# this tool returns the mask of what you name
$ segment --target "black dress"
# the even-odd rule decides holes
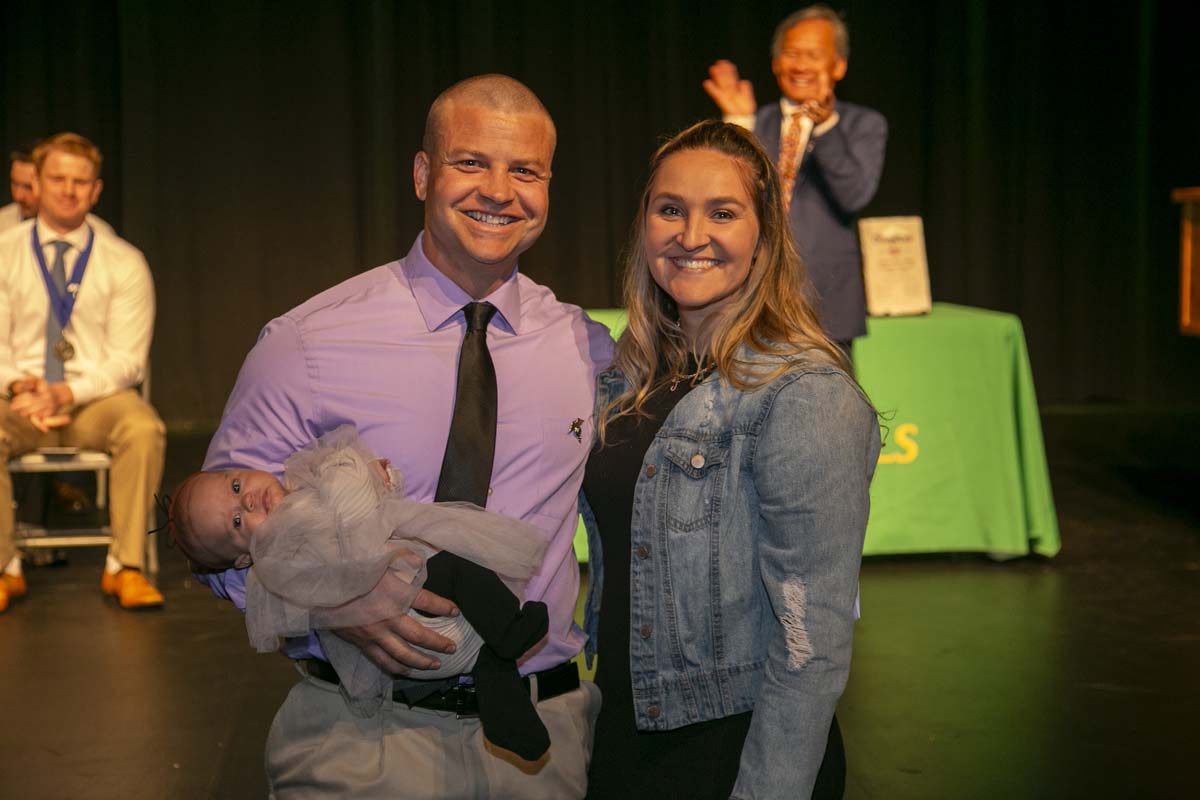
[[[645,405],[650,417],[625,416],[608,426],[608,446],[591,451],[583,485],[598,524],[603,547],[604,583],[599,633],[596,683],[603,695],[602,708],[596,725],[594,750],[589,775],[588,798],[609,799],[728,798],[736,780],[742,746],[750,724],[751,711],[664,732],[640,732],[636,729],[630,673],[630,590],[631,528],[634,489],[646,450],[674,405],[694,387],[686,378],[671,392],[669,382],[660,383]]]

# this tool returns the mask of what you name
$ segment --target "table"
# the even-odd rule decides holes
[[[855,341],[854,357],[860,383],[881,414],[886,440],[871,488],[872,506],[864,550],[865,555],[946,552],[986,552],[998,556],[1055,555],[1061,547],[1031,372],[1020,319],[1010,314],[938,302],[926,316],[868,319],[868,335]],[[618,335],[626,322],[620,309],[588,310],[588,314]],[[581,527],[575,541],[577,555],[586,561],[586,541]]]
[[[1060,541],[1033,382],[1021,322],[1012,314],[937,302],[928,316],[868,319],[868,336],[855,341],[854,358],[861,385],[885,418],[888,434],[871,489],[872,507],[864,554],[980,551],[1000,555],[1057,554]]]

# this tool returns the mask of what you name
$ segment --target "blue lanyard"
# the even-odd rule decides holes
[[[35,222],[33,226],[32,243],[34,254],[39,266],[48,294],[51,308],[58,319],[62,329],[66,328],[71,316],[79,287],[92,251],[95,237],[94,230],[89,227],[89,241],[78,258],[66,287],[66,294],[60,294],[47,266]]]

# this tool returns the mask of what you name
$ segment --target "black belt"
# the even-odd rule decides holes
[[[404,689],[398,686],[393,689],[393,699],[408,706],[455,713],[460,717],[478,717],[478,706],[474,684],[455,683],[442,690],[433,692],[413,702],[409,701]],[[536,677],[536,703],[576,690],[580,687],[578,668],[574,661],[568,661],[549,669],[521,678],[526,691],[531,691],[531,677]],[[321,659],[310,658],[303,661],[308,675],[333,684],[340,684],[340,678],[332,665]]]

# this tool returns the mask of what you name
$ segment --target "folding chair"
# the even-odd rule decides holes
[[[108,495],[108,476],[112,460],[106,452],[76,447],[43,447],[11,459],[8,465],[10,473],[48,473],[95,472],[96,488],[95,507],[101,511],[107,509]],[[49,528],[44,525],[18,521],[14,531],[14,543],[21,549],[109,545],[112,541],[111,527],[107,524],[93,527],[69,528]],[[158,574],[157,534],[149,533],[146,540],[146,573],[152,577]],[[157,527],[152,500],[146,510],[146,528],[148,532]],[[149,367],[147,366],[144,380],[139,389],[142,399],[149,401]]]

